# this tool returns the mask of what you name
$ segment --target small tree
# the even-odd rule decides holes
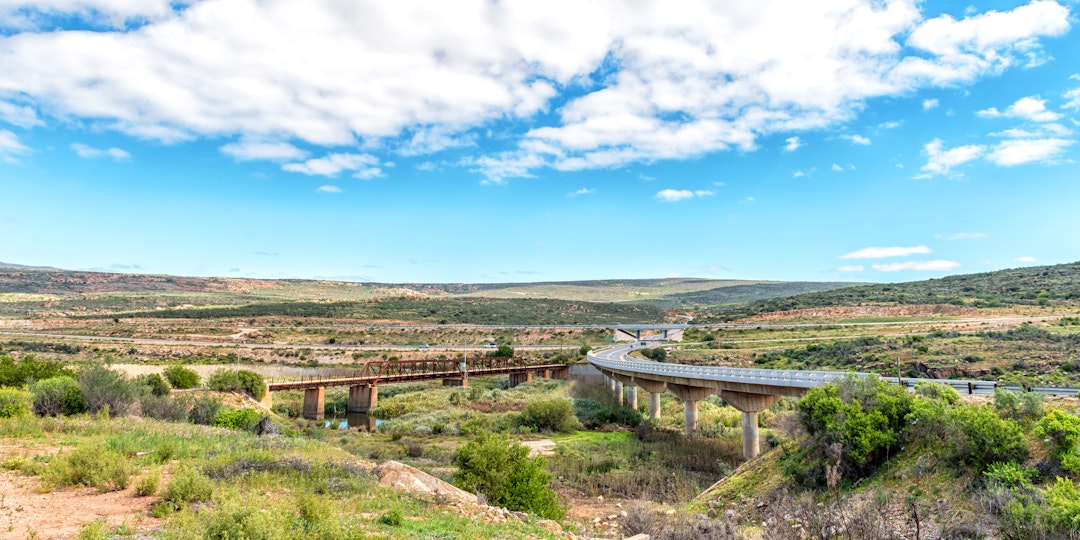
[[[107,406],[111,415],[118,416],[125,416],[138,396],[137,386],[123,374],[117,371],[99,365],[89,368],[81,373],[78,380],[88,412],[95,414]]]
[[[580,426],[574,413],[573,407],[569,401],[564,399],[546,400],[530,402],[522,413],[519,420],[522,425],[529,426],[539,431],[548,430],[563,432],[572,432]]]
[[[953,434],[948,438],[952,445],[954,457],[960,461],[969,465],[978,473],[985,471],[990,464],[997,462],[1021,462],[1028,457],[1028,451],[1022,428],[1014,420],[1000,418],[991,407],[987,406],[964,406],[951,410],[947,413]]]
[[[161,375],[154,373],[140,376],[136,379],[136,383],[142,387],[152,395],[158,397],[165,397],[170,393],[171,389],[169,385]]]
[[[549,486],[552,476],[544,470],[545,461],[543,457],[530,458],[528,449],[505,435],[481,431],[476,437],[460,447],[455,455],[454,462],[458,469],[454,476],[454,482],[459,488],[484,494],[490,504],[514,510],[525,511],[550,519],[559,519],[565,515],[565,508],[559,503],[555,493]]]
[[[38,381],[31,387],[31,391],[34,395],[33,409],[36,414],[43,416],[52,416],[76,414],[86,411],[82,396],[82,392],[77,381],[73,377],[61,376]]]
[[[176,389],[189,389],[197,387],[201,382],[198,373],[179,364],[168,367],[164,371],[164,376],[172,387]]]

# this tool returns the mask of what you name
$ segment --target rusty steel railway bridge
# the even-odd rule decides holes
[[[468,377],[476,376],[508,375],[510,388],[529,381],[536,375],[546,378],[565,379],[569,377],[569,366],[565,364],[528,364],[523,358],[503,357],[480,357],[463,362],[451,359],[439,360],[369,361],[359,368],[354,376],[331,378],[312,378],[268,383],[263,405],[272,406],[272,393],[276,391],[304,390],[303,419],[320,420],[324,419],[325,391],[327,387],[349,386],[347,413],[367,413],[376,408],[378,401],[378,385],[420,381],[441,380],[445,386],[468,386]]]

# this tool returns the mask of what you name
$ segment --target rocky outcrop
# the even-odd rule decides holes
[[[374,472],[379,479],[379,485],[413,492],[447,497],[474,505],[478,503],[477,496],[462,490],[448,483],[415,468],[395,461],[387,461],[375,468]]]
[[[970,379],[977,379],[991,373],[990,369],[969,369],[953,366],[932,367],[920,362],[914,362],[914,369],[921,375],[931,379],[949,379],[953,378]]]

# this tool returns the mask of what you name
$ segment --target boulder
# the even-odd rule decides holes
[[[379,485],[412,492],[446,497],[471,504],[478,504],[477,496],[459,489],[444,481],[415,468],[395,461],[387,461],[375,468],[374,472],[379,479]]]
[[[253,428],[256,434],[260,436],[271,435],[281,435],[281,429],[271,421],[269,416],[264,416]]]

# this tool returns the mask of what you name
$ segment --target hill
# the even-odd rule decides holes
[[[695,322],[725,322],[767,313],[804,309],[874,304],[883,305],[948,304],[958,306],[983,307],[995,307],[1011,305],[1044,305],[1054,302],[1068,302],[1080,300],[1080,262],[1066,264],[1009,269],[991,272],[950,276],[942,278],[902,283],[865,285],[813,292],[786,297],[754,301],[738,306],[723,306],[711,308],[695,319]]]

